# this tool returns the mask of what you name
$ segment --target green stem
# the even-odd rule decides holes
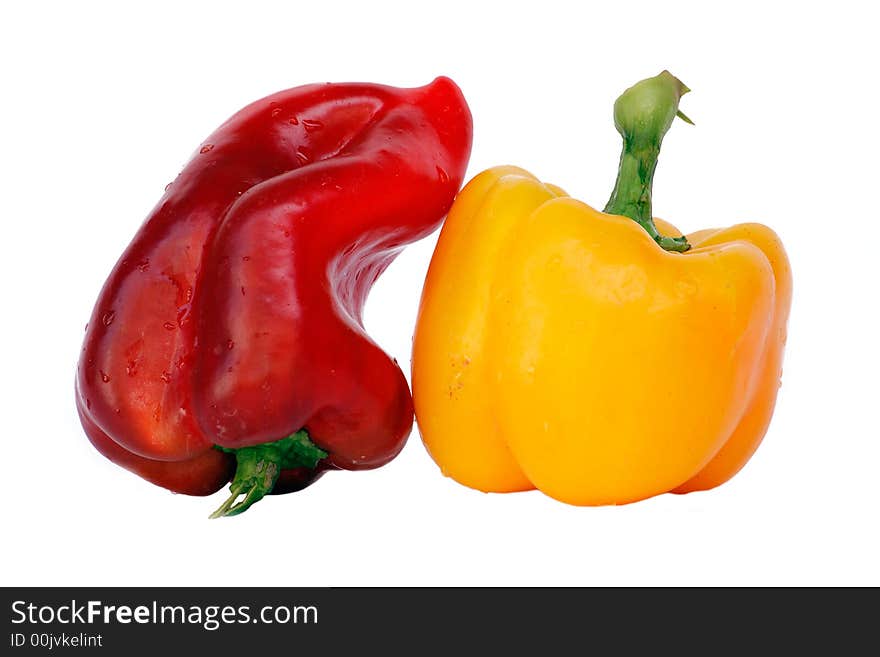
[[[238,515],[271,492],[282,470],[299,467],[315,468],[320,460],[327,457],[328,453],[320,449],[310,440],[308,432],[303,429],[281,440],[237,449],[231,449],[215,446],[219,450],[235,455],[237,464],[236,472],[230,487],[231,494],[224,502],[209,518],[215,518]],[[236,504],[237,499],[243,495],[244,499]]]
[[[618,173],[613,191],[604,212],[628,217],[639,223],[664,250],[682,252],[691,248],[685,237],[666,237],[659,234],[653,221],[652,208],[652,185],[663,138],[676,115],[687,122],[692,123],[678,108],[680,98],[690,90],[666,70],[657,76],[642,81],[625,91],[616,101],[614,107],[615,126],[623,138],[623,146]]]

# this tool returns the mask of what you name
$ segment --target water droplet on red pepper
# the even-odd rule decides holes
[[[132,360],[127,362],[126,369],[126,374],[131,377],[135,376],[137,372],[137,361]]]
[[[214,145],[212,144],[206,144],[201,148],[199,152],[203,154],[210,152],[214,147]]]
[[[163,370],[160,376],[161,380],[165,383],[169,383],[171,379],[171,374],[167,371]]]
[[[302,122],[304,128],[309,132],[313,131],[318,130],[324,127],[322,122],[315,120],[310,120],[304,119]]]
[[[167,330],[173,330],[176,328],[176,324],[172,322],[164,322],[163,327]]]
[[[235,344],[233,340],[229,339],[226,344],[227,350],[231,350],[233,349]]]
[[[115,318],[115,311],[109,311],[102,316],[102,322],[105,326],[109,326]]]
[[[288,120],[288,123],[292,125],[298,125],[299,123],[298,119],[294,116]]]
[[[99,370],[100,375],[103,382],[106,383],[110,381],[110,377],[103,370]]]
[[[442,167],[436,166],[436,170],[438,174],[438,177],[441,183],[446,183],[450,180],[448,174]]]
[[[185,305],[178,308],[177,319],[177,325],[182,326],[187,322],[190,310],[190,305]]]
[[[275,107],[277,108],[272,109],[271,114],[272,117],[276,117],[282,113],[282,109],[279,107]]]
[[[176,289],[176,303],[179,308],[188,302],[188,297],[191,298],[191,286],[187,285],[188,281],[184,275],[175,273],[170,273],[166,271],[161,271],[162,275],[166,277],[169,281]]]

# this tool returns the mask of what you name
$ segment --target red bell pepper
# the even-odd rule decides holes
[[[208,495],[222,487],[234,473],[231,498],[214,515],[239,514],[268,492],[286,492],[304,487],[327,469],[365,470],[386,464],[401,450],[414,422],[410,393],[402,369],[365,334],[361,313],[371,285],[405,245],[437,229],[463,180],[471,146],[471,117],[460,91],[451,80],[441,77],[425,87],[410,89],[364,84],[322,84],[290,89],[257,101],[234,115],[203,143],[143,224],[106,281],[89,322],[77,374],[77,405],[86,434],[100,453],[151,482],[182,494]]]

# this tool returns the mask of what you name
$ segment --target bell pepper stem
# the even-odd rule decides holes
[[[690,90],[679,80],[667,71],[663,71],[659,75],[642,81],[626,90],[616,101],[614,107],[614,119],[616,128],[623,138],[623,145],[617,177],[613,191],[604,211],[610,214],[625,216],[639,223],[664,251],[683,252],[691,248],[685,237],[670,237],[661,235],[654,224],[652,212],[652,186],[662,141],[673,120],[677,116],[688,123],[693,124],[678,108],[680,98]]]
[[[216,449],[235,455],[237,465],[235,474],[230,487],[230,495],[216,511],[209,516],[212,519],[237,515],[245,511],[271,491],[275,485],[282,470],[299,467],[315,468],[322,459],[327,457],[328,453],[322,450],[312,442],[307,431],[303,429],[281,440],[237,449],[232,449],[216,446]],[[245,496],[241,501],[237,501],[241,496]]]
[[[257,447],[238,450],[236,454],[237,466],[235,477],[230,487],[231,493],[227,500],[209,517],[213,519],[225,516],[234,516],[246,511],[249,507],[271,491],[277,481],[280,470],[276,462],[261,454],[261,450]],[[245,496],[241,502],[235,503],[241,495]]]

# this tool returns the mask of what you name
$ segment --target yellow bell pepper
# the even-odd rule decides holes
[[[767,431],[779,387],[792,285],[790,267],[781,242],[772,230],[755,222],[683,236],[671,225],[651,217],[651,183],[662,139],[677,114],[680,97],[689,90],[666,71],[627,90],[615,104],[615,123],[624,140],[618,180],[605,212],[600,212],[516,167],[495,167],[476,176],[459,195],[442,230],[428,271],[415,332],[412,369],[415,412],[424,444],[445,475],[480,491],[509,492],[537,488],[553,498],[576,505],[622,504],[667,492],[683,493],[715,487],[731,478],[749,459]]]

